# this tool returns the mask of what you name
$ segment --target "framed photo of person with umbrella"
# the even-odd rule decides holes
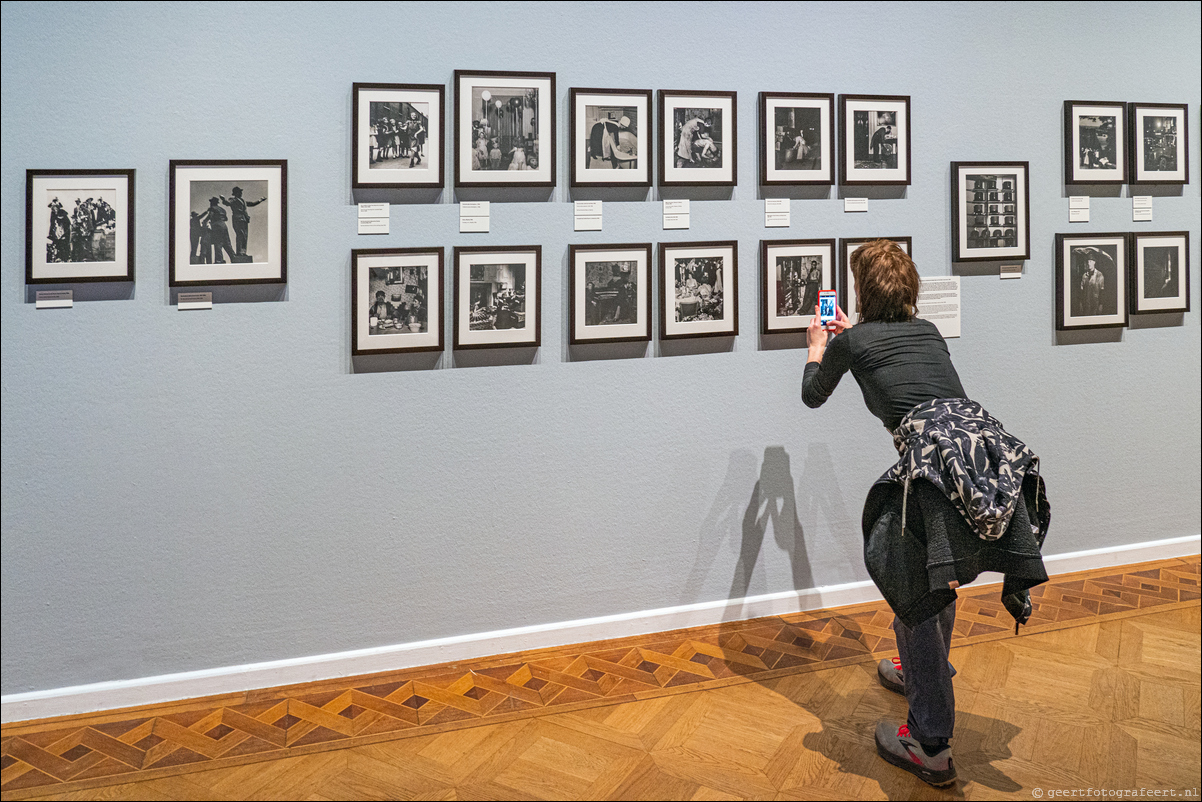
[[[1128,325],[1127,279],[1126,275],[1129,234],[1121,233],[1091,233],[1087,234],[1056,234],[1056,330],[1066,330],[1123,327]]]

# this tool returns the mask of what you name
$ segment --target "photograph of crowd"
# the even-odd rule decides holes
[[[1145,171],[1174,172],[1178,170],[1177,116],[1158,116],[1148,115],[1143,117],[1143,163]]]
[[[426,157],[425,148],[429,132],[429,103],[389,102],[372,101],[369,105],[370,128],[369,133],[369,168],[374,169],[431,169]]]
[[[1143,275],[1143,298],[1175,298],[1180,295],[1179,278],[1179,268],[1175,263],[1179,255],[1177,246],[1162,247],[1158,246],[1142,247]]]
[[[1117,119],[1116,115],[1082,115],[1077,118],[1078,132],[1078,167],[1093,170],[1118,170],[1120,165],[1117,156],[1117,138],[1116,133]]]
[[[619,106],[585,105],[585,128],[587,135],[584,166],[586,170],[636,169],[638,165],[638,139],[639,119],[637,106]]]
[[[823,257],[819,255],[780,257],[776,258],[776,317],[792,317],[813,315],[822,281],[823,267]]]
[[[891,111],[854,110],[853,115],[854,135],[853,133],[854,166],[858,169],[898,169],[898,139],[897,112]]]
[[[425,266],[407,266],[403,267],[374,267],[368,269],[370,306],[368,312],[369,322],[368,335],[381,335],[407,333],[423,333],[428,331],[428,296],[429,268]]]
[[[638,288],[637,261],[596,261],[584,263],[585,283],[584,297],[586,326],[599,326],[633,324],[637,322],[637,294]]]
[[[539,90],[534,88],[513,88],[473,86],[472,91],[472,103],[473,115],[471,133],[473,171],[525,171],[538,169],[539,155]]]
[[[46,263],[77,262],[110,262],[115,261],[117,212],[113,206],[118,202],[116,189],[91,189],[74,191],[69,189],[46,190],[50,212],[46,248]],[[69,210],[62,199],[68,199]]]
[[[989,249],[1018,247],[1018,238],[1016,225],[1017,211],[1016,189],[1017,183],[1017,174],[968,174],[963,183],[967,212],[967,238],[966,247],[970,249]]]
[[[722,120],[723,110],[718,108],[676,107],[673,111],[675,154],[674,164],[678,168],[712,168],[721,167],[723,162],[722,137]]]
[[[470,264],[470,294],[469,331],[523,329],[526,325],[526,264]]]
[[[675,302],[675,323],[700,321],[721,320],[725,318],[723,282],[724,257],[674,258]]]
[[[775,137],[775,168],[779,170],[821,170],[821,150],[822,146],[821,121],[821,110],[814,107],[781,107],[776,108],[774,113]]]
[[[189,182],[190,214],[189,224],[190,264],[203,264],[253,263],[266,261],[268,244],[267,207],[260,207],[267,199],[269,182],[265,180],[244,181],[237,184],[227,181],[209,181],[195,180]]]
[[[1070,313],[1072,317],[1085,317],[1113,315],[1119,312],[1118,280],[1119,276],[1117,245],[1071,246],[1071,271],[1069,279],[1070,299]]]

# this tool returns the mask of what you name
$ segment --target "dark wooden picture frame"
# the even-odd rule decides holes
[[[131,168],[115,169],[27,169],[25,201],[25,283],[34,285],[106,282],[131,282],[135,280],[136,234],[136,170]],[[68,183],[88,183],[86,179],[116,178],[125,183],[125,192],[113,191],[113,203],[124,203],[124,211],[102,200],[87,210],[78,212],[81,223],[92,229],[87,245],[76,246],[76,222],[73,218],[81,206],[68,211],[65,204],[52,194],[51,204],[42,204],[43,198],[35,199],[39,184],[54,183],[59,179],[71,179]],[[100,274],[94,271],[64,269],[61,275],[47,275],[60,270],[49,269],[49,265],[103,265],[111,262],[95,260],[51,259],[51,247],[56,257],[64,246],[73,254],[80,251],[93,253],[96,224],[108,228],[108,213],[101,207],[97,208],[101,201],[112,209],[113,271]],[[70,192],[79,195],[89,191],[87,187],[56,187],[46,186],[41,188],[45,193]],[[35,254],[35,230],[47,232]],[[104,181],[92,181],[96,185],[92,191],[103,191],[109,188],[98,186]],[[82,200],[86,206],[91,198]]]
[[[445,112],[445,86],[431,84],[378,83],[354,82],[352,88],[352,130],[351,173],[353,189],[422,189],[443,188],[444,182],[446,117]],[[365,145],[370,149],[371,130],[370,105],[373,101],[369,99],[365,104],[361,104],[361,95],[365,93],[396,93],[396,99],[373,102],[413,103],[416,95],[430,94],[428,101],[436,115],[428,114],[424,141],[427,146],[424,156],[428,164],[427,175],[420,175],[430,180],[364,180],[364,176],[371,177],[371,155],[366,154],[369,163],[365,166],[360,163]],[[378,168],[383,172],[400,173],[389,177],[394,179],[409,176],[408,171],[395,171]],[[409,134],[411,148],[413,136]],[[406,94],[410,99],[401,99]],[[364,122],[369,126],[365,131]],[[360,119],[364,111],[367,115]]]
[[[718,241],[659,242],[658,262],[660,310],[660,340],[670,340],[703,337],[733,337],[738,335],[738,242],[734,240]],[[685,326],[692,322],[694,328],[703,329],[699,331],[669,332],[669,316],[673,317],[672,326],[682,325],[675,322],[675,278],[671,279],[673,287],[668,288],[668,272],[673,266],[669,264],[670,252],[676,250],[714,250],[729,249],[730,265],[723,265],[723,327],[717,330],[705,330],[706,326],[696,326],[709,321],[684,321]],[[699,296],[689,302],[700,304],[704,299]],[[727,309],[731,310],[729,318],[724,314]],[[695,255],[694,259],[711,257]]]
[[[1129,279],[1128,257],[1131,235],[1127,233],[1091,233],[1055,234],[1055,305],[1056,331],[1127,327],[1129,320],[1128,301],[1126,297]],[[1073,314],[1074,302],[1088,300],[1084,280],[1077,280],[1076,271],[1071,263],[1066,265],[1066,250],[1075,247],[1085,250],[1092,248],[1097,252],[1099,241],[1103,246],[1116,245],[1116,253],[1114,257],[1104,254],[1111,265],[1095,262],[1104,282],[1108,273],[1115,290],[1115,311],[1104,314]],[[1077,287],[1078,298],[1074,299],[1072,290],[1066,293],[1066,285],[1071,282]],[[1095,318],[1094,322],[1074,324],[1072,318]]]
[[[444,351],[445,321],[442,316],[445,309],[444,259],[445,249],[441,246],[432,247],[353,249],[351,253],[351,351],[353,356]],[[370,294],[370,282],[366,288],[360,285],[360,260],[403,256],[432,255],[434,263],[427,276],[426,311],[427,332],[381,331],[372,332],[368,323],[368,336],[412,338],[420,344],[370,348],[362,347],[360,336],[360,310],[364,300],[371,300],[360,297],[361,292]],[[363,269],[403,270],[405,266],[382,265],[375,267],[364,265]],[[437,343],[428,343],[432,336],[420,337],[421,334],[432,335]],[[388,282],[393,283],[390,276]]]
[[[889,236],[887,237],[872,237],[840,238],[839,243],[839,274],[837,282],[837,288],[839,305],[852,324],[859,322],[859,314],[854,304],[849,304],[853,287],[853,280],[850,268],[850,254],[860,246],[877,239],[891,240],[901,246],[907,255],[913,258],[912,236]],[[853,246],[849,251],[849,246]]]
[[[651,243],[626,243],[622,244],[570,244],[569,249],[568,269],[569,277],[569,332],[571,345],[650,341],[652,336],[651,322],[652,310],[651,284],[654,267]],[[621,335],[603,336],[606,332],[598,331],[598,336],[580,337],[577,325],[582,317],[587,317],[587,309],[580,309],[581,304],[588,305],[587,289],[580,286],[578,278],[577,255],[593,253],[615,254],[625,251],[631,256],[636,252],[644,258],[643,281],[636,282],[634,308],[642,311],[642,319],[629,324],[612,323],[613,329],[627,332]],[[605,328],[599,325],[590,326],[586,321],[585,328]],[[620,277],[618,292],[623,289]]]
[[[737,91],[663,90],[658,92],[657,109],[658,129],[656,133],[656,155],[659,186],[674,187],[736,186],[738,177],[737,148]],[[729,102],[729,110],[723,109],[721,152],[722,164],[717,167],[695,167],[685,168],[676,166],[677,152],[680,146],[676,133],[674,119],[668,119],[668,98],[720,99]],[[686,175],[676,175],[677,171],[683,169],[708,171],[696,178]],[[729,121],[729,143],[726,136],[727,123]],[[698,156],[705,158],[705,147]],[[729,177],[724,177],[728,167],[729,157]],[[672,104],[671,111],[675,111],[677,104]],[[690,146],[690,153],[697,148]]]
[[[761,333],[765,335],[806,332],[813,313],[805,314],[805,309],[813,309],[806,301],[812,296],[816,305],[819,291],[836,289],[837,265],[837,241],[833,238],[814,239],[760,240],[761,304]],[[819,268],[820,272],[816,288],[809,288],[810,276],[806,276],[805,297],[798,300],[797,310],[802,314],[780,316],[779,282],[772,274],[772,251],[778,249],[816,250],[826,248],[824,263]],[[795,318],[794,325],[771,326],[772,318],[783,319]],[[796,254],[795,258],[812,259],[816,254]]]
[[[1130,234],[1128,266],[1128,288],[1129,310],[1132,315],[1177,313],[1186,313],[1190,311],[1191,286],[1190,281],[1190,254],[1189,231],[1168,231],[1164,232],[1138,232]],[[1166,260],[1166,264],[1149,265],[1140,263],[1146,247],[1150,247],[1153,240],[1160,240],[1165,243],[1159,247],[1173,248],[1177,254],[1176,277],[1171,276],[1173,269],[1172,260]],[[1146,297],[1149,274],[1156,274],[1157,278],[1175,284],[1175,291],[1170,295],[1163,295],[1159,301]],[[1171,240],[1181,240],[1172,244]]]
[[[833,185],[835,181],[835,167],[838,151],[836,144],[836,114],[835,97],[834,93],[768,92],[759,92],[758,102],[759,116],[759,182],[761,186],[794,186]],[[769,105],[774,100],[794,100],[799,102],[796,108],[816,108],[819,112],[818,132],[819,168],[815,170],[798,170],[799,176],[773,175],[787,171],[775,167],[778,148],[775,119],[769,121],[769,116],[776,107],[770,110]],[[785,161],[798,161],[795,152],[803,146],[812,147],[813,142],[807,142],[799,125],[796,129],[802,137],[802,142],[795,147],[785,149],[794,152],[793,158]],[[827,118],[825,127],[820,121],[824,103]],[[827,164],[825,171],[820,167],[824,158]],[[787,143],[787,139],[778,144],[783,145]]]
[[[453,350],[500,348],[538,348],[541,343],[541,306],[542,294],[541,245],[520,246],[455,246],[453,252],[453,291],[454,295],[453,330]],[[500,310],[494,315],[494,323],[503,310],[508,315],[522,314],[527,324],[530,318],[529,289],[534,287],[533,320],[533,339],[506,339],[502,337],[490,337],[474,336],[475,342],[471,341],[470,317],[472,310],[470,302],[465,304],[462,297],[464,290],[462,257],[474,254],[503,254],[508,253],[528,255],[525,267],[532,268],[534,275],[524,274],[522,309],[517,313],[511,308]],[[477,332],[516,330],[504,329],[478,329]],[[471,277],[469,272],[466,288],[470,294]],[[465,323],[469,338],[463,337]],[[528,329],[524,323],[522,330]]]
[[[619,187],[650,188],[653,176],[653,142],[655,130],[653,116],[652,90],[644,89],[578,88],[574,87],[569,90],[569,132],[570,186],[574,188],[601,187]],[[614,177],[603,176],[595,180],[586,180],[582,172],[591,172],[587,168],[595,144],[592,130],[582,135],[577,125],[587,125],[587,121],[579,116],[578,105],[590,97],[623,99],[638,98],[641,102],[637,109],[633,135],[636,139],[634,164],[638,165],[639,150],[643,153],[644,163],[631,170],[618,169],[617,161],[629,161],[624,150],[620,158],[616,154],[610,159],[615,168],[606,172]],[[606,133],[619,136],[623,133],[619,120],[614,122],[614,130],[601,132],[602,138]],[[620,180],[625,173],[634,173],[632,180]],[[583,159],[586,168],[582,171],[579,162]],[[593,123],[594,129],[604,121]]]
[[[1128,182],[1128,169],[1127,104],[1123,102],[1065,100],[1064,105],[1064,164],[1066,185],[1089,184],[1123,184]],[[1083,133],[1079,121],[1082,117],[1095,118],[1100,116],[1114,117],[1114,130],[1107,131],[1104,124],[1093,127],[1097,130]],[[1104,111],[1103,115],[1085,113],[1091,111]],[[1081,165],[1087,159],[1092,166]]]
[[[1135,185],[1185,185],[1189,183],[1189,123],[1188,104],[1152,103],[1141,103],[1131,102],[1127,104],[1128,122],[1129,183]],[[1177,165],[1176,169],[1150,170],[1146,167],[1150,156],[1154,159],[1168,158],[1163,140],[1169,135],[1164,132],[1141,131],[1142,111],[1156,109],[1174,112],[1176,130],[1170,134],[1175,138],[1173,160]]]
[[[1029,162],[974,161],[970,162],[951,162],[952,232],[952,261],[957,262],[975,262],[1011,260],[1026,260],[1030,258],[1030,195]],[[976,186],[973,175],[963,172],[973,170],[992,175],[978,175],[975,179],[984,179],[981,186]],[[1014,186],[1007,187],[1006,177],[1014,175]],[[990,178],[995,185],[999,180],[1003,186],[989,186]],[[974,187],[967,186],[969,180],[974,180]],[[983,230],[984,236],[973,236]],[[967,255],[976,250],[977,255]]]
[[[844,185],[889,186],[909,186],[912,181],[912,144],[911,97],[907,95],[866,95],[851,94],[839,96],[839,184]],[[869,168],[857,168],[857,144],[860,138],[856,136],[854,121],[849,121],[849,105],[863,104],[882,106],[875,111],[892,112],[895,116],[892,124],[900,135],[904,131],[904,172],[901,145],[895,144],[897,167]],[[880,127],[876,130],[868,133],[867,153],[859,154],[868,159],[874,149],[886,146],[887,140],[883,137],[879,145],[872,142],[884,127]],[[896,116],[899,112],[905,116],[904,126],[897,121]],[[868,110],[852,109],[852,114]],[[892,104],[894,109],[884,108]],[[849,136],[853,141],[849,146]]]
[[[454,175],[456,188],[523,187],[554,187],[556,180],[557,139],[556,94],[556,74],[552,72],[474,70],[454,70]],[[480,180],[481,176],[472,177],[472,172],[490,175],[495,171],[473,171],[469,164],[465,169],[463,161],[464,124],[470,126],[475,120],[474,108],[467,120],[463,120],[464,82],[475,78],[485,79],[501,85],[548,81],[549,85],[544,96],[542,88],[535,88],[539,115],[539,134],[535,143],[538,168],[534,170],[497,168],[495,173],[504,173],[506,180]],[[550,138],[544,143],[541,113],[545,102],[549,118],[545,134]],[[529,166],[530,155],[522,148],[522,161]],[[529,179],[521,181],[523,174],[534,173]],[[498,107],[497,114],[499,125],[501,112]],[[543,171],[544,157],[548,167]],[[531,87],[511,86],[515,88],[527,89]],[[501,159],[511,155],[502,153]],[[486,105],[491,98],[483,100]]]

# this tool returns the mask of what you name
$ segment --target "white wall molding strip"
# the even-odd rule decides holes
[[[679,606],[336,653],[0,696],[0,721],[5,723],[78,714],[396,670],[447,662],[476,659],[493,655],[601,640],[870,602],[882,598],[870,580],[852,583]],[[1050,575],[1193,555],[1200,552],[1202,534],[1044,557]],[[998,575],[984,574],[973,585],[998,581]]]

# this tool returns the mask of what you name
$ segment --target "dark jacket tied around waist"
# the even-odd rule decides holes
[[[903,623],[913,627],[940,611],[956,598],[956,588],[975,579],[982,570],[1004,573],[1003,602],[1019,624],[1026,621],[1031,611],[1028,589],[1048,580],[1040,552],[1051,518],[1044,483],[1038,474],[1039,458],[974,401],[960,399],[937,399],[916,406],[893,432],[900,459],[871,488],[862,516],[866,564],[877,587]]]

